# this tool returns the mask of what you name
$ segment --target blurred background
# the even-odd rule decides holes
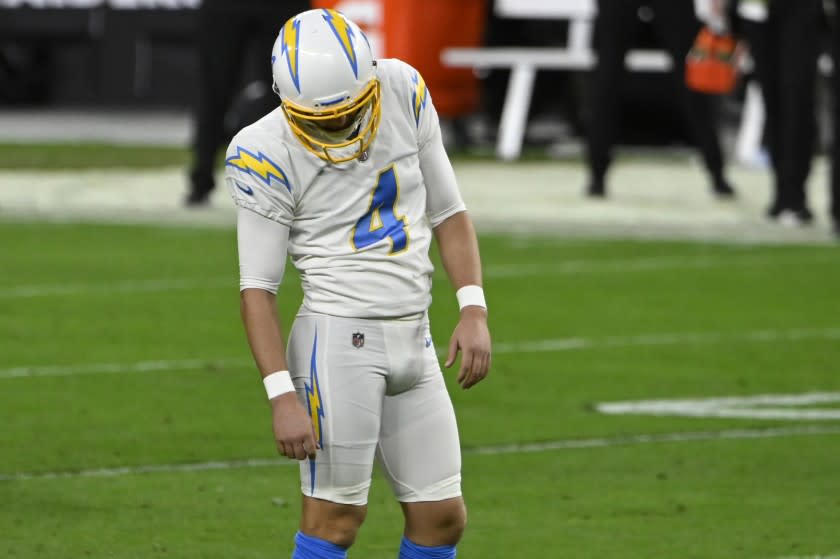
[[[465,394],[445,372],[460,424],[470,525],[458,556],[745,559],[829,559],[840,557],[840,258],[840,175],[833,58],[840,39],[833,1],[807,0],[153,0],[0,0],[0,555],[11,558],[84,557],[287,558],[299,506],[296,468],[275,456],[264,399],[239,322],[234,208],[221,178],[223,151],[233,134],[279,105],[270,88],[270,47],[286,18],[311,6],[338,8],[363,27],[378,56],[402,58],[421,70],[434,100],[462,192],[479,231],[494,347],[493,370],[488,381]],[[392,559],[402,530],[399,509],[377,473],[367,522],[350,557]],[[431,313],[436,345],[444,349],[458,314],[451,288],[437,270]],[[290,265],[278,300],[283,324],[289,324],[301,300],[300,281]]]
[[[446,142],[454,158],[565,163],[533,167],[552,176],[537,181],[546,196],[562,199],[561,206],[539,204],[536,225],[573,233],[583,228],[634,236],[671,224],[670,233],[802,239],[830,240],[832,228],[830,158],[833,137],[831,63],[833,5],[818,0],[820,15],[803,24],[813,50],[782,45],[801,43],[796,33],[773,23],[789,16],[776,14],[763,25],[750,8],[767,0],[744,0],[737,11],[722,0],[630,1],[598,2],[594,0],[471,0],[420,2],[405,0],[314,1],[314,7],[336,7],[364,27],[378,56],[403,58],[424,73],[442,118]],[[0,6],[0,140],[4,144],[1,165],[12,168],[69,157],[77,167],[86,145],[143,146],[159,156],[161,165],[183,164],[187,175],[168,187],[189,205],[201,206],[220,191],[213,188],[221,150],[234,133],[278,105],[271,91],[267,55],[280,21],[311,5],[305,0],[275,2],[172,0],[79,2],[4,0]],[[725,94],[697,94],[686,90],[684,61],[701,25],[716,21],[740,41],[737,60],[738,78]],[[809,97],[773,106],[769,120],[746,31],[764,27],[764,43],[775,44],[800,66],[815,70],[792,76],[781,90],[810,92]],[[772,157],[774,122],[814,122],[807,130],[782,129],[775,135],[809,147],[807,154],[779,155],[778,161],[807,161],[788,174]],[[483,188],[473,202],[478,219],[491,226],[510,221],[485,206]],[[0,204],[7,212],[27,211],[32,202],[6,193]],[[803,190],[811,184],[808,198],[779,205],[782,191]],[[96,152],[97,165],[120,165],[113,149]],[[32,143],[60,144],[54,150],[26,149]],[[770,48],[765,65],[783,67]],[[665,166],[638,164],[641,160],[661,162]],[[779,224],[802,231],[778,231]],[[792,187],[781,177],[793,173]],[[610,165],[616,156],[628,164]],[[594,198],[610,203],[592,205]]]
[[[187,118],[199,94],[199,0],[167,1],[73,2],[4,0],[2,6],[2,77],[0,95],[5,111],[20,114],[18,130],[4,120],[3,138],[23,140],[41,134],[48,139],[98,139],[94,130],[37,130],[37,124],[49,119],[37,115],[75,110],[79,116],[117,111],[129,118],[133,110],[171,115],[177,136],[160,135],[170,142],[186,145],[189,140]],[[466,46],[556,48],[559,52],[574,49],[591,52],[592,46],[569,37],[575,28],[590,36],[596,13],[596,0],[543,1],[465,0],[425,4],[410,1],[358,0],[314,3],[339,8],[364,27],[379,56],[404,58],[420,69],[435,88],[444,115],[454,120],[466,120],[465,130],[454,138],[471,147],[491,145],[496,138],[512,63],[503,61],[484,65],[475,57],[474,70],[458,70],[441,61],[441,52],[448,47]],[[588,63],[557,61],[554,65],[536,64],[538,72],[527,112],[529,125],[525,135],[525,146],[539,146],[582,137],[589,109],[584,91]],[[686,139],[674,112],[675,104],[666,72],[654,71],[629,72],[626,88],[627,143],[662,145]],[[270,94],[247,86],[266,83],[266,55],[251,45],[238,53],[242,64],[235,78],[239,103],[229,108],[234,129],[249,121],[244,105],[249,97]],[[650,8],[637,10],[633,47],[657,49],[656,37],[650,25],[655,13]],[[280,2],[269,9],[290,14],[306,2]],[[246,3],[228,3],[230,12],[256,10]],[[737,98],[727,108],[730,125],[738,106]],[[514,55],[526,62],[533,55],[525,51]],[[452,66],[469,67],[469,61],[455,61]],[[30,119],[30,131],[24,130],[25,117]],[[221,35],[216,41],[232,43]]]

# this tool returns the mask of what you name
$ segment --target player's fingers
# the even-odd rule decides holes
[[[477,376],[478,378],[476,382],[483,380],[487,375],[489,371],[489,354],[485,353],[482,356],[480,366],[477,371]]]
[[[278,440],[277,443],[277,448],[279,453],[283,456],[288,456],[287,449],[285,443],[282,441]]]
[[[476,379],[477,377],[475,373],[471,370],[465,377],[465,379],[462,385],[462,388],[467,389],[471,388],[477,381]],[[477,362],[477,357],[473,357],[473,363]]]
[[[470,378],[471,385],[475,385],[483,378],[484,374],[483,364],[484,358],[483,354],[476,354],[473,361],[473,365],[471,373]]]
[[[484,353],[481,364],[481,378],[486,377],[489,372],[490,364],[490,353]]]
[[[300,441],[293,443],[293,455],[294,459],[299,460],[303,460],[307,457],[307,453],[305,449],[303,441]]]
[[[312,443],[304,441],[302,445],[303,450],[307,458],[314,458],[315,454],[315,452],[312,447]]]
[[[467,382],[471,372],[472,363],[474,358],[474,353],[468,350],[462,351],[461,364],[457,378],[457,382],[462,385],[463,388],[468,388]]]
[[[308,457],[314,459],[316,456],[316,451],[319,447],[317,443],[313,433],[309,433],[304,439],[303,445],[305,450]]]
[[[486,375],[487,368],[486,367],[486,354],[482,353],[474,353],[471,370],[464,384],[464,388],[470,388],[482,380]]]
[[[457,338],[453,335],[449,343],[447,359],[445,363],[445,367],[448,368],[453,364],[456,358],[458,349],[458,342]]]

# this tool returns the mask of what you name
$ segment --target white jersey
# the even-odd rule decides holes
[[[365,158],[338,165],[328,164],[302,146],[292,132],[280,107],[240,132],[233,139],[226,155],[226,182],[236,204],[289,228],[288,252],[302,279],[305,308],[317,313],[347,317],[385,318],[405,316],[424,312],[430,306],[432,265],[428,255],[433,227],[464,208],[447,158],[443,172],[423,172],[431,165],[422,161],[426,151],[443,153],[437,116],[425,84],[416,70],[398,59],[378,60],[377,76],[381,84],[381,123]],[[285,259],[286,254],[266,254],[264,258]]]

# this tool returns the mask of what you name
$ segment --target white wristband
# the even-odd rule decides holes
[[[288,371],[282,370],[270,374],[263,378],[263,381],[269,400],[286,393],[295,391],[295,388]]]
[[[487,307],[482,287],[475,285],[467,285],[457,290],[456,295],[459,305],[460,310],[467,306],[478,306],[487,309]]]

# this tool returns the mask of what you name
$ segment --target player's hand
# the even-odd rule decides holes
[[[289,392],[276,397],[269,401],[272,407],[273,429],[278,450],[280,454],[291,459],[302,460],[309,458],[315,458],[317,445],[313,427],[310,418],[299,401],[295,392]]]
[[[450,340],[448,354],[445,367],[450,367],[455,361],[459,349],[462,353],[460,367],[456,381],[466,390],[485,378],[489,371],[491,360],[491,344],[489,331],[487,325],[487,316],[486,309],[476,306],[468,306],[462,309],[460,321],[456,327]]]

